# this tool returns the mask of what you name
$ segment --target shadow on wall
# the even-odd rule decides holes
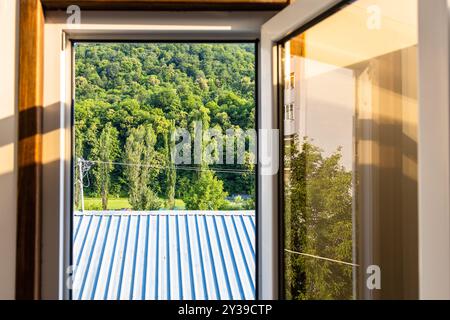
[[[0,227],[0,299],[13,299],[15,295],[15,267],[16,245],[16,202],[17,196],[16,192],[17,178],[17,130],[18,62],[18,41],[19,1],[10,0],[0,1],[0,41],[2,45],[0,52],[0,94],[1,100],[0,115]]]

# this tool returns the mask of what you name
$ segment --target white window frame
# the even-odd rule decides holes
[[[315,18],[326,12],[341,0],[303,0],[294,3],[287,7],[262,26],[261,33],[260,84],[259,123],[261,129],[272,130],[279,130],[278,125],[279,110],[278,99],[278,77],[279,61],[277,61],[277,43]],[[260,195],[259,200],[260,215],[259,224],[260,244],[259,251],[259,298],[264,299],[279,299],[279,287],[280,276],[279,261],[279,253],[281,249],[279,242],[279,183],[280,176],[276,175],[265,175],[259,177],[258,191]],[[279,149],[271,155],[273,159],[279,159]]]
[[[418,232],[419,242],[419,299],[450,299],[450,111],[450,55],[449,42],[450,18],[449,14],[450,0],[419,0],[419,121],[418,146],[419,228]],[[260,127],[264,129],[278,129],[279,106],[277,93],[278,79],[277,43],[286,37],[342,2],[341,0],[299,0],[289,6],[264,24],[261,33],[260,111]],[[261,211],[260,227],[260,299],[277,299],[279,295],[280,272],[278,259],[281,248],[279,244],[278,203],[279,179],[275,176],[261,176],[259,186],[259,193],[264,196],[259,197]]]
[[[71,172],[72,142],[72,98],[73,92],[72,47],[71,40],[108,40],[189,41],[193,40],[204,41],[259,41],[261,25],[276,13],[266,11],[254,12],[250,15],[246,12],[159,12],[93,11],[81,12],[81,25],[66,25],[67,14],[60,12],[46,12],[44,44],[45,57],[44,72],[45,85],[44,90],[44,125],[43,152],[44,163],[43,174],[44,194],[43,198],[42,291],[42,299],[70,299],[70,291],[66,285],[70,276],[70,251],[71,233],[70,226],[72,182]]]

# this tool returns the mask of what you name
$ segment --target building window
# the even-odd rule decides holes
[[[290,77],[290,88],[293,89],[295,88],[295,72],[291,72]]]
[[[295,108],[293,103],[292,103],[284,106],[284,119],[287,121],[291,121],[295,120]]]

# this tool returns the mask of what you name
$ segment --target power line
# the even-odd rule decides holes
[[[207,171],[209,170],[220,173],[246,174],[251,173],[256,173],[252,170],[244,169],[236,169],[214,168],[209,167],[207,169],[199,167],[177,166],[176,164],[175,168],[176,170],[195,171]],[[161,169],[166,170],[171,168],[168,166],[161,166],[148,164],[138,163],[129,163],[109,161],[89,160],[80,159],[80,161],[89,163],[94,164],[109,164],[113,165],[132,166],[144,167],[157,169]]]
[[[288,253],[300,255],[317,259],[336,263],[341,264],[347,265],[355,267],[360,267],[358,266],[360,265],[351,263],[333,259],[328,258],[310,254],[303,253],[295,251],[294,251],[287,249],[283,249]]]

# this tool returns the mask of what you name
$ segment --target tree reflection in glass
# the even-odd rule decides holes
[[[346,171],[341,162],[342,155],[340,147],[329,157],[323,156],[322,151],[307,139],[301,141],[296,137],[293,143],[286,145],[286,152],[285,165],[289,172],[286,176],[287,181],[285,189],[285,281],[286,299],[352,299],[352,266],[338,261],[350,263],[352,259],[352,172]]]

